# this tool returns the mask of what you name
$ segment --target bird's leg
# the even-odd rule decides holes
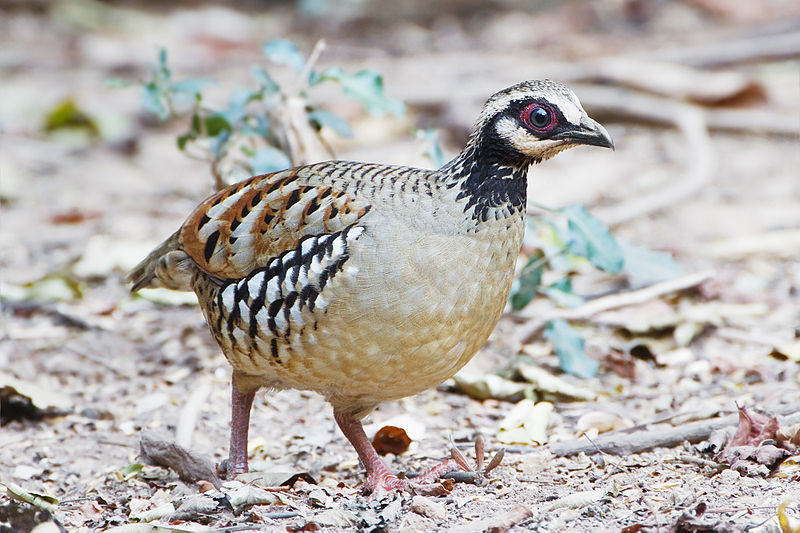
[[[354,447],[367,472],[367,479],[365,485],[365,490],[375,495],[398,489],[407,489],[412,488],[412,483],[408,480],[402,480],[396,475],[391,472],[375,450],[365,433],[362,424],[352,414],[334,409],[334,417],[342,432]],[[422,485],[436,482],[443,474],[462,468],[454,461],[449,459],[431,468],[413,480],[413,485]]]
[[[231,425],[229,456],[225,469],[225,477],[232,480],[239,474],[248,472],[248,464],[247,449],[250,413],[252,404],[257,388],[244,386],[243,379],[234,372],[232,380]]]

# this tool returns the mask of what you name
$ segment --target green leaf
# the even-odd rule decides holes
[[[120,470],[120,474],[122,474],[124,480],[128,480],[139,475],[143,469],[143,465],[139,463],[133,463],[125,467]]]
[[[596,267],[611,273],[618,273],[623,265],[623,254],[618,244],[609,231],[599,220],[594,217],[581,205],[573,205],[558,210],[568,217],[568,227],[570,232],[569,251],[574,254],[585,257]]]
[[[315,77],[314,83],[330,80],[337,82],[341,85],[343,93],[348,97],[359,101],[370,114],[380,116],[388,112],[401,117],[404,112],[404,104],[400,101],[389,98],[384,93],[382,77],[377,72],[370,70],[362,70],[353,75],[345,74],[340,67],[330,67]]]
[[[327,111],[319,109],[316,109],[307,114],[310,121],[320,127],[329,127],[338,135],[345,138],[352,138],[354,134],[352,129],[347,121],[343,117]]]
[[[257,116],[249,115],[251,116],[246,116],[244,121],[241,125],[241,132],[246,135],[252,135],[254,134],[266,139],[269,135],[270,123],[266,116],[262,115],[255,115]]]
[[[220,159],[224,154],[226,150],[226,146],[231,136],[231,130],[221,130],[218,135],[210,137],[211,143],[210,145],[212,153],[215,159]]]
[[[182,151],[184,151],[189,141],[193,141],[198,137],[194,132],[190,132],[185,134],[181,135],[176,139],[178,148]]]
[[[564,307],[573,308],[580,306],[585,302],[583,297],[573,292],[571,278],[565,277],[560,280],[540,290],[541,294],[542,293],[559,305]]]
[[[165,103],[162,91],[156,83],[151,82],[143,85],[141,92],[141,98],[142,106],[148,111],[158,116],[161,121],[166,120],[169,116],[169,110]]]
[[[619,242],[624,258],[623,271],[633,278],[645,283],[651,283],[675,278],[683,274],[681,267],[677,264],[670,253],[652,250],[621,241]]]
[[[537,250],[528,260],[523,268],[519,277],[513,282],[511,291],[510,302],[513,310],[517,311],[523,308],[530,303],[534,297],[540,285],[545,264],[544,255]]]
[[[44,131],[51,132],[62,129],[78,129],[86,131],[90,135],[94,137],[99,135],[99,129],[95,122],[82,110],[78,107],[72,99],[66,99],[61,101],[46,114],[44,125]]]
[[[589,358],[584,349],[584,341],[567,322],[561,319],[554,319],[549,322],[543,336],[551,342],[558,357],[562,371],[583,378],[589,378],[597,375],[599,364],[596,360]]]
[[[251,166],[254,174],[266,174],[286,169],[292,166],[292,162],[284,152],[274,147],[266,147],[257,151],[251,162]]]
[[[288,65],[298,72],[302,71],[305,64],[305,60],[303,56],[292,42],[285,39],[276,39],[265,44],[262,48],[262,52],[267,58],[276,63]]]
[[[212,113],[205,118],[206,135],[210,137],[217,137],[222,131],[231,132],[233,128],[232,128],[231,124],[225,116],[220,113]]]
[[[258,82],[261,88],[269,94],[277,93],[280,89],[280,86],[272,78],[264,67],[256,65],[252,67],[250,72],[252,77]]]
[[[19,501],[25,502],[52,513],[56,513],[59,502],[57,498],[44,494],[26,490],[19,486],[4,480],[3,484],[6,488],[6,493],[9,498]]]

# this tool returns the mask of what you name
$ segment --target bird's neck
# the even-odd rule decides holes
[[[526,161],[510,162],[496,146],[482,141],[479,137],[473,136],[464,151],[440,170],[447,187],[457,190],[456,200],[464,202],[464,213],[478,224],[492,220],[502,220],[525,211],[527,199],[527,175],[530,162]]]

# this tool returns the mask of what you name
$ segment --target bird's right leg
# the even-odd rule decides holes
[[[224,468],[226,479],[233,479],[239,474],[248,472],[248,462],[247,449],[249,425],[251,408],[258,386],[250,383],[248,379],[234,371],[232,379],[231,392],[231,424],[229,457]]]

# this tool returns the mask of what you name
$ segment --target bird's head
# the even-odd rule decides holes
[[[480,136],[480,142],[502,157],[519,164],[539,162],[549,158],[564,150],[579,145],[592,145],[614,149],[614,142],[604,127],[589,117],[572,91],[561,84],[548,80],[534,80],[520,83],[497,93],[489,98],[479,119],[475,134]]]

